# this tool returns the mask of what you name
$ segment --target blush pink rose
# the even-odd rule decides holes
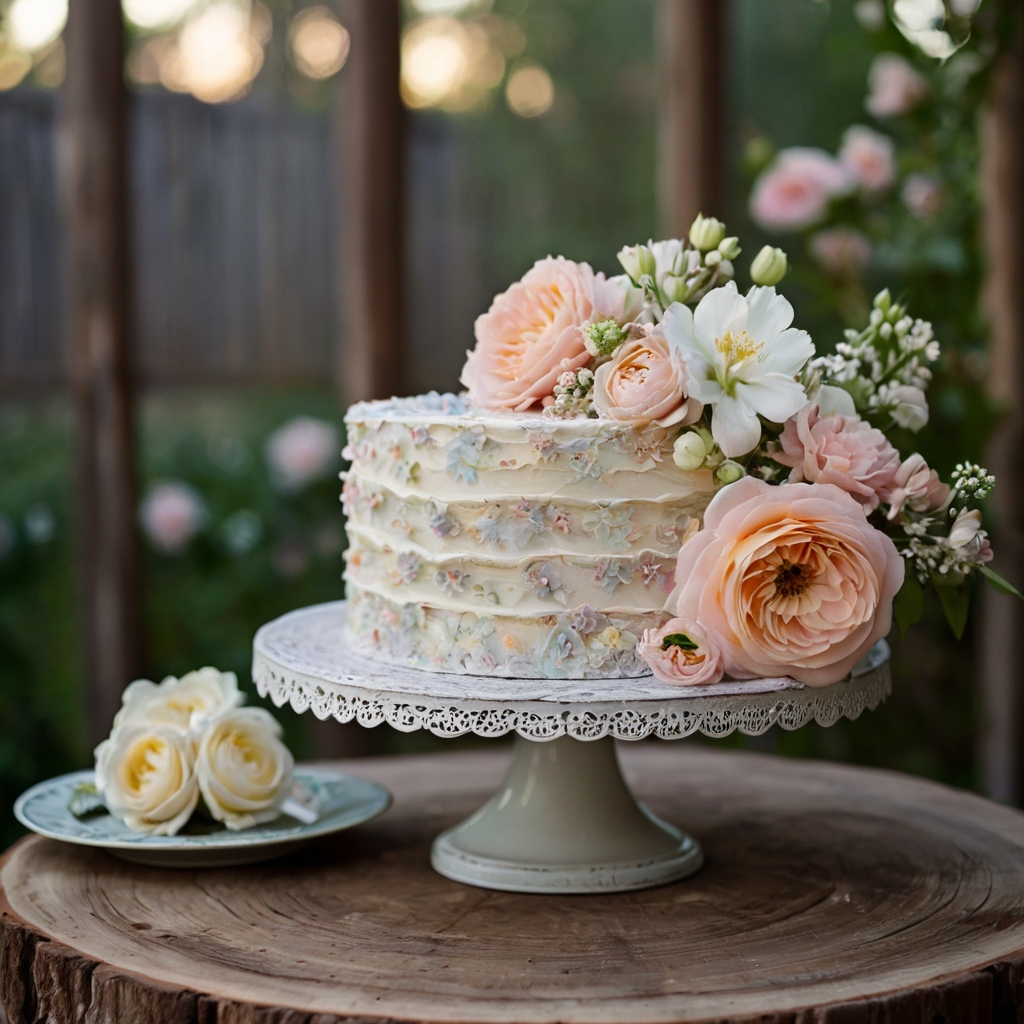
[[[940,480],[936,471],[930,468],[920,454],[914,453],[901,464],[895,474],[892,485],[882,498],[891,505],[888,515],[889,520],[896,518],[905,506],[916,512],[926,512],[938,510],[945,505],[950,493],[950,488]]]
[[[597,320],[622,318],[626,294],[584,263],[549,257],[536,263],[524,277],[494,299],[489,311],[475,321],[476,348],[470,352],[461,379],[473,404],[486,408],[525,411],[550,396],[560,374],[582,368],[591,358],[584,344],[583,327]]]
[[[869,239],[860,232],[849,228],[836,227],[819,231],[810,239],[809,247],[812,256],[828,273],[841,277],[858,275],[870,264],[873,250]]]
[[[202,527],[206,514],[206,509],[201,497],[190,485],[175,480],[157,484],[149,491],[141,505],[139,514],[142,530],[154,546],[165,553],[174,554],[181,553]]]
[[[943,190],[940,184],[926,175],[918,173],[912,173],[905,178],[901,191],[901,198],[908,211],[920,220],[928,220],[934,217],[941,209],[943,202]]]
[[[798,231],[810,226],[823,218],[832,197],[848,192],[853,183],[847,170],[834,158],[822,150],[803,147],[796,147],[781,151],[770,168],[764,172],[755,184],[750,201],[750,211],[753,218],[764,229],[780,231]]]
[[[896,473],[900,466],[899,452],[892,446],[883,433],[856,416],[831,415],[820,417],[817,406],[808,405],[786,423],[780,437],[781,451],[773,452],[772,459],[791,468],[790,483],[803,481],[836,485],[849,493],[869,512],[874,510],[895,485]]]
[[[681,618],[673,618],[657,630],[645,630],[637,651],[660,681],[675,685],[697,685],[717,682],[722,678],[723,672],[721,652],[711,643],[697,624],[690,620]],[[665,642],[668,638],[688,640],[693,646]]]
[[[721,651],[726,674],[737,679],[787,675],[813,687],[842,680],[877,640],[886,636],[891,626],[892,602],[904,579],[904,562],[890,539],[867,522],[863,508],[845,491],[831,484],[787,484],[775,487],[751,476],[719,490],[706,511],[705,528],[681,548],[677,564],[676,615],[694,622]]]
[[[841,163],[866,192],[877,193],[888,189],[894,182],[896,175],[893,140],[888,136],[862,125],[854,125],[846,130],[838,156]]]
[[[662,427],[691,424],[701,417],[703,403],[687,395],[689,376],[680,350],[651,324],[636,327],[641,334],[624,341],[615,351],[610,361],[603,364],[596,370],[594,386],[594,405],[601,417],[641,424],[655,423]]]
[[[886,118],[903,116],[917,107],[929,91],[927,80],[903,57],[895,53],[881,53],[872,63],[868,77],[869,94],[865,102],[866,109],[873,117]]]

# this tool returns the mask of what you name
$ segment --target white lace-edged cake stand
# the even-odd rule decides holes
[[[441,673],[398,666],[356,655],[345,640],[345,602],[334,602],[294,611],[262,627],[255,637],[253,675],[259,693],[280,705],[370,727],[386,722],[403,733],[425,728],[439,737],[516,735],[511,767],[499,791],[473,815],[437,838],[432,849],[432,866],[450,879],[487,888],[536,893],[590,893],[639,889],[683,878],[700,868],[704,858],[698,842],[650,813],[634,799],[620,773],[614,740],[673,739],[700,733],[720,738],[736,730],[758,736],[776,723],[791,731],[813,720],[825,726],[875,707],[890,693],[889,649],[880,641],[844,682],[812,689],[785,677],[676,689],[652,678],[596,680],[514,679]]]

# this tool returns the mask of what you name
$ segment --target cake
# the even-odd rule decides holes
[[[349,633],[356,651],[390,661],[438,671],[525,677],[592,678],[646,675],[650,672],[636,650],[643,631],[670,618],[665,607],[682,538],[695,527],[715,488],[710,470],[682,474],[672,461],[673,431],[587,417],[559,418],[536,412],[498,412],[472,407],[463,396],[435,394],[353,405],[347,415],[349,469],[343,493],[349,536],[346,571]]]

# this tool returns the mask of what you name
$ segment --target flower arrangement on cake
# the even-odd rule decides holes
[[[717,219],[698,216],[686,238],[630,246],[618,253],[625,273],[611,278],[563,257],[540,260],[479,318],[462,378],[466,394],[359,404],[350,410],[347,480],[349,632],[361,652],[427,669],[508,675],[589,678],[647,674],[669,684],[710,684],[721,680],[790,676],[812,687],[838,682],[890,631],[893,615],[904,630],[921,615],[925,587],[936,591],[955,631],[962,632],[972,577],[983,576],[999,589],[1012,589],[989,568],[992,553],[977,506],[995,482],[983,468],[963,462],[945,483],[914,449],[913,438],[928,422],[927,388],[940,353],[932,328],[882,291],[863,330],[848,332],[833,354],[818,355],[808,333],[793,326],[794,309],[776,289],[789,269],[785,252],[766,246],[749,267],[753,285],[743,294],[734,282],[739,243]]]

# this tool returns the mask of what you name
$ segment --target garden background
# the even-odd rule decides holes
[[[327,359],[338,327],[330,160],[330,113],[347,46],[336,10],[296,1],[125,0],[132,99],[133,242],[144,386],[138,394],[145,663],[153,680],[208,664],[235,671],[250,692],[251,639],[260,624],[294,607],[340,597],[344,529],[338,498],[344,411]],[[946,477],[950,450],[979,461],[1001,410],[985,396],[986,356],[979,181],[979,117],[992,63],[1006,28],[983,4],[969,42],[947,62],[925,56],[898,32],[877,0],[732,0],[728,36],[723,217],[744,243],[743,268],[766,241],[787,249],[793,270],[782,286],[821,352],[865,322],[874,292],[886,285],[935,327],[945,353],[932,394],[932,446],[923,454]],[[406,271],[389,286],[405,300],[408,357],[403,382],[409,392],[454,389],[476,315],[539,256],[559,253],[614,274],[619,247],[660,235],[657,191],[659,77],[656,0],[410,0],[404,10],[403,93],[407,102]],[[55,169],[62,58],[58,0],[12,0],[0,23],[0,513],[0,843],[18,834],[9,809],[17,793],[36,780],[88,764],[74,523],[73,460],[74,411],[62,368],[62,243]],[[909,771],[961,786],[978,788],[977,613],[958,643],[936,604],[895,648],[893,696],[883,708],[854,722],[722,742]],[[894,174],[833,201],[817,224],[787,232],[751,218],[749,198],[755,181],[786,147],[818,147],[835,155],[852,125],[863,125],[891,140]],[[388,753],[435,747],[441,741],[382,728],[342,740],[354,752]],[[286,739],[301,758],[338,746],[338,740],[285,709]],[[902,94],[879,81],[879,53],[905,60]],[[187,57],[204,40],[221,58],[219,79]],[[462,52],[461,79],[436,71],[445,47]],[[216,349],[216,372],[201,372]]]

